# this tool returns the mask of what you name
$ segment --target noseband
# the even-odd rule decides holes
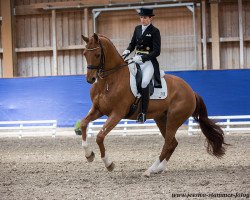
[[[99,46],[92,48],[86,48],[87,51],[93,51],[98,49],[101,48],[101,55],[100,62],[98,66],[93,65],[89,65],[88,64],[87,69],[92,70],[98,70],[97,73],[98,77],[100,77],[102,79],[108,76],[118,70],[122,68],[120,67],[127,66],[127,63],[120,65],[112,69],[106,69],[106,70],[104,69],[105,61],[105,56],[103,48],[103,46],[100,40],[98,42]]]

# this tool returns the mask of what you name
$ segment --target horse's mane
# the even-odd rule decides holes
[[[109,38],[104,35],[100,34],[97,35],[100,37],[102,37],[109,41],[119,56],[122,58],[122,57],[113,43]]]

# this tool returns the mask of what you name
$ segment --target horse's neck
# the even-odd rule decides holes
[[[107,47],[106,51],[105,60],[106,58],[105,63],[105,69],[112,69],[118,67],[124,63],[124,61],[118,52],[115,47],[111,42],[106,39],[105,44],[106,42],[106,49]]]
[[[129,75],[127,76],[124,75],[129,73],[128,67],[124,66],[125,62],[118,52],[113,44],[108,39],[104,38],[103,43],[105,46],[105,64],[104,69],[106,70],[110,70],[114,69],[115,70],[114,71],[110,73],[107,77],[103,79],[99,79],[98,82],[99,88],[103,90],[104,89],[108,89],[109,85],[109,84],[113,84],[112,87],[115,88],[117,87],[122,88],[122,86],[118,86],[118,83],[124,82],[123,83],[125,89],[127,87],[126,84],[129,84]],[[116,67],[117,69],[116,71],[115,69]]]
[[[104,91],[108,92],[111,88],[111,90],[127,92],[125,91],[129,90],[130,81],[129,76],[129,70],[127,66],[124,66],[122,67],[113,73],[102,79],[100,77],[97,82],[97,86],[99,89],[99,91]]]

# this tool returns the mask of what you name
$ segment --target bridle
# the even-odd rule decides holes
[[[98,40],[98,42],[99,46],[92,48],[84,48],[88,51],[92,51],[96,50],[100,48],[101,50],[101,56],[99,65],[89,65],[88,64],[87,69],[92,70],[98,70],[97,73],[98,77],[100,77],[102,79],[109,76],[111,74],[115,72],[125,66],[127,66],[127,65],[126,61],[124,64],[117,66],[114,68],[110,69],[106,69],[104,68],[105,66],[105,56],[103,48],[103,46],[100,40]]]
[[[92,48],[86,48],[87,51],[93,51],[98,49],[101,48],[101,56],[99,65],[95,66],[96,65],[89,65],[88,64],[87,69],[94,70],[99,69],[97,70],[102,70],[104,69],[105,59],[103,48],[102,43],[101,44],[100,39],[98,42],[99,46]]]

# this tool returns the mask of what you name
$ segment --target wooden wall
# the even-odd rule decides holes
[[[229,38],[235,38],[239,37],[239,28],[238,5],[237,3],[231,4],[227,3],[229,4],[222,4],[220,7],[220,13],[221,13],[219,21],[220,23],[220,37]],[[239,68],[240,65],[239,60],[239,41],[230,41],[228,42],[222,42],[221,45],[221,68],[223,69],[227,69],[227,68],[231,69],[235,69]]]
[[[193,21],[192,12],[186,7],[181,7],[179,8],[163,8],[154,10],[155,15],[154,19],[153,24],[160,29],[162,41],[161,55],[158,58],[161,68],[165,70],[180,70],[197,69],[201,68],[201,56],[197,57],[197,61],[194,53],[195,49],[194,44],[195,38],[193,26]],[[110,38],[114,43],[120,53],[122,53],[127,47],[131,39],[134,29],[136,25],[140,24],[139,16],[135,10],[131,10],[127,11],[119,11],[105,12],[101,13],[98,18],[98,32],[104,34]],[[196,17],[198,18],[200,14],[198,7]]]
[[[86,34],[86,19],[89,36],[93,34],[93,27],[92,8],[88,8],[88,17],[85,19],[84,9],[67,9],[56,11],[56,23],[57,61],[58,65],[57,74],[55,74],[53,55],[53,43],[52,14],[51,10],[46,12],[39,10],[30,12],[24,9],[30,6],[34,6],[49,2],[68,2],[63,0],[14,0],[14,7],[18,8],[14,23],[15,31],[16,71],[15,76],[36,76],[67,75],[82,74],[86,68],[86,64],[82,54],[82,50],[85,45],[81,39],[81,34]],[[158,58],[161,68],[165,70],[192,70],[203,69],[202,62],[202,28],[201,9],[198,5],[195,9],[195,25],[193,22],[192,12],[186,7],[158,8],[154,10],[156,15],[153,23],[161,30],[162,44],[162,49],[160,57]],[[240,68],[240,53],[238,1],[227,3],[222,3],[227,0],[222,0],[219,4],[219,24],[220,46],[220,69],[236,69]],[[135,10],[128,10],[124,11],[117,11],[101,12],[97,19],[97,27],[98,33],[104,34],[112,40],[120,53],[128,46],[135,27],[139,22],[139,18]],[[250,1],[243,0],[243,6],[244,50],[244,68],[250,68]],[[210,3],[207,3],[206,13],[207,29],[207,69],[213,69],[212,62],[211,17]],[[2,37],[0,32],[0,77],[2,77]],[[117,0],[118,4],[122,2]],[[194,25],[196,31],[194,34]],[[129,2],[136,2],[132,0]]]
[[[240,55],[239,22],[239,18],[238,3],[236,0],[235,3],[223,3],[219,4],[219,11],[220,15],[219,19],[220,43],[220,69],[240,69]],[[250,36],[250,1],[243,1],[242,6],[243,26],[244,48],[244,68],[249,68],[250,66],[249,50]],[[210,64],[210,68],[212,67]]]
[[[3,57],[2,50],[3,52],[2,47],[2,17],[0,20],[0,77],[3,77],[3,73],[2,66]],[[0,5],[0,16],[2,16],[1,11],[1,2]]]
[[[20,16],[16,17],[17,39],[16,43],[17,47],[17,58],[18,76],[43,76],[52,75],[53,68],[52,49],[52,29],[51,14],[46,15]],[[81,39],[81,35],[84,31],[83,26],[84,20],[83,11],[77,11],[75,12],[65,12],[56,14],[56,30],[58,50],[58,75],[82,74],[83,64],[82,48],[84,47]],[[38,46],[37,50],[33,48]]]

